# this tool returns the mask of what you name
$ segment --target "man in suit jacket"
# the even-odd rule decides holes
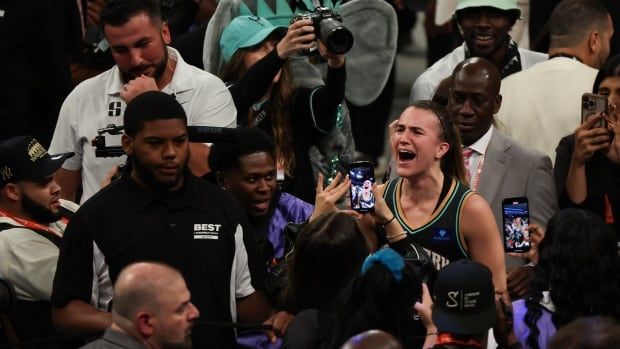
[[[464,159],[471,188],[479,192],[489,203],[494,213],[500,232],[504,231],[503,227],[501,203],[504,198],[526,196],[529,200],[530,222],[536,223],[545,228],[548,220],[557,210],[557,203],[550,157],[538,151],[524,147],[516,141],[502,134],[493,126],[494,116],[501,106],[502,97],[499,93],[501,78],[497,69],[489,60],[474,57],[465,60],[456,66],[452,76],[448,102],[448,108],[452,119],[459,128],[463,147]],[[507,256],[508,267],[524,264],[518,259]]]

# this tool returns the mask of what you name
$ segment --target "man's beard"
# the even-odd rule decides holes
[[[27,194],[23,193],[21,201],[22,211],[27,215],[33,220],[38,223],[44,224],[48,224],[59,220],[61,216],[60,212],[54,213],[49,208],[39,204],[34,201],[27,196]]]
[[[155,69],[152,77],[157,81],[164,73],[166,69],[169,57],[167,48],[164,44],[163,48],[164,52],[164,59],[159,63],[154,63]],[[129,71],[125,71],[119,70],[121,77],[124,82],[128,82],[138,77],[133,74],[131,70],[143,70],[148,67],[140,66],[142,67],[134,68]],[[162,41],[163,43],[163,38]]]
[[[176,178],[172,181],[164,183],[159,180],[154,174],[154,170],[143,164],[136,156],[131,156],[133,171],[135,171],[139,179],[151,190],[155,193],[163,193],[167,192],[174,187],[181,181],[186,170],[189,157],[185,159],[181,166]]]

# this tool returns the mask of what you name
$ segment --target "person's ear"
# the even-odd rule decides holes
[[[169,45],[171,42],[171,36],[169,28],[167,23],[165,22],[162,23],[161,31],[161,35],[163,40],[166,45]]]
[[[132,155],[133,149],[133,145],[134,139],[131,137],[124,133],[123,134],[121,138],[121,146],[124,152],[128,155]]]
[[[153,325],[154,319],[153,315],[148,312],[142,311],[136,315],[135,320],[135,324],[137,332],[142,336],[148,338],[154,334],[155,330]]]
[[[17,184],[13,183],[7,183],[2,189],[9,200],[17,202],[21,200],[22,193],[21,189]]]
[[[502,95],[500,94],[498,94],[495,99],[494,104],[494,109],[493,113],[496,114],[498,113],[501,107],[502,101]]]
[[[446,142],[442,142],[437,149],[436,156],[437,159],[441,159],[448,151],[450,147],[448,143]]]
[[[602,43],[601,40],[601,34],[598,30],[594,30],[588,34],[588,50],[591,54],[595,55],[596,54],[600,51],[600,47]]]

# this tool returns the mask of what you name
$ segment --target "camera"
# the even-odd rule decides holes
[[[582,106],[584,109],[591,110],[595,109],[596,105],[596,103],[594,100],[587,98],[585,98],[582,103],[583,103],[583,106]]]
[[[343,54],[349,51],[353,45],[353,36],[350,30],[342,25],[342,16],[338,13],[333,11],[329,8],[325,7],[316,7],[313,13],[299,14],[292,18],[291,23],[305,19],[311,19],[313,24],[315,34],[325,44],[329,51],[335,54]],[[301,54],[310,54],[306,51]]]

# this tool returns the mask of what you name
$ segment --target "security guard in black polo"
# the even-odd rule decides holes
[[[78,331],[103,331],[111,321],[110,313],[99,312],[89,305],[92,285],[92,258],[94,249],[101,249],[109,268],[110,279],[114,282],[122,268],[135,261],[158,261],[172,265],[182,272],[191,293],[192,301],[200,311],[202,321],[236,322],[238,313],[241,321],[260,322],[267,320],[269,309],[255,291],[255,286],[264,284],[259,268],[251,268],[247,265],[259,260],[253,238],[243,239],[245,220],[241,209],[229,194],[192,176],[187,169],[189,150],[185,111],[174,98],[162,92],[147,92],[135,98],[127,107],[124,116],[125,133],[122,138],[123,148],[131,160],[129,172],[95,195],[80,208],[66,230],[61,249],[52,297],[55,324],[67,330]],[[194,348],[235,348],[235,339],[232,327],[213,327],[197,325],[193,332]],[[248,314],[248,304],[263,311]]]

